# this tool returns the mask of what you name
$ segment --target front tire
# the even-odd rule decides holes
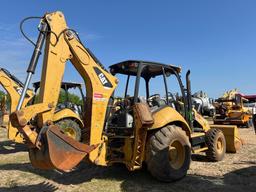
[[[81,139],[81,129],[78,123],[71,119],[63,119],[59,121],[56,124],[64,133],[65,134],[70,137],[76,140],[76,141],[80,141]]]
[[[222,131],[218,129],[213,128],[209,130],[208,130],[206,134],[206,143],[208,147],[208,149],[206,152],[206,154],[209,160],[214,161],[214,162],[223,160],[224,157],[226,152],[226,142],[225,137]]]
[[[151,136],[148,141],[147,151],[146,158],[147,167],[152,176],[161,181],[170,182],[178,180],[186,176],[188,170],[190,165],[191,157],[191,146],[188,137],[184,131],[180,127],[173,125],[169,125],[162,128]]]

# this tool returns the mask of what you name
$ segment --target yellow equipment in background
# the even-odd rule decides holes
[[[7,93],[7,94],[10,99],[10,111],[7,110],[6,101],[7,100],[6,96],[2,99],[1,104],[1,109],[2,115],[1,113],[2,124],[1,126],[8,129],[8,138],[15,141],[16,142],[21,143],[23,142],[23,138],[18,132],[17,128],[13,127],[9,121],[9,115],[16,110],[17,105],[20,98],[20,95],[24,86],[25,85],[21,82],[14,76],[8,71],[6,69],[0,68],[0,83]],[[34,94],[33,90],[28,89],[25,96],[24,101],[22,107],[26,106],[29,101],[33,98]]]
[[[110,72],[107,71],[89,49],[85,48],[74,30],[67,28],[64,16],[60,11],[44,15],[40,22],[40,31],[31,61],[27,71],[28,75],[16,111],[11,114],[11,122],[23,135],[29,148],[29,154],[32,166],[43,169],[56,169],[62,171],[69,171],[85,158],[96,165],[108,166],[114,163],[124,163],[130,171],[140,169],[144,161],[150,173],[159,180],[168,182],[180,179],[185,176],[190,165],[191,153],[205,152],[211,160],[216,161],[223,159],[226,151],[226,141],[223,132],[219,129],[212,128],[200,117],[192,113],[192,107],[190,90],[189,71],[187,75],[187,89],[183,86],[180,75],[181,68],[171,65],[154,62],[131,60],[118,63],[110,66]],[[65,67],[67,61],[71,62],[84,80],[86,88],[85,116],[83,140],[79,142],[67,136],[60,131],[58,124],[53,122]],[[41,83],[38,104],[22,107],[26,91],[31,78],[35,70],[41,49],[45,42],[45,50],[41,78]],[[175,76],[180,86],[184,100],[184,115],[170,106],[173,101],[168,98],[167,80],[169,76]],[[155,94],[150,93],[150,84],[154,77],[162,77],[166,96],[166,102]],[[117,102],[114,102],[114,93],[119,81],[115,76],[116,74],[123,75],[127,78],[124,97]],[[146,99],[139,96],[141,82],[145,82],[146,90]],[[128,96],[129,85],[133,87],[134,91],[132,96]],[[29,124],[34,116],[38,117],[34,125]],[[135,78],[135,84],[130,85],[130,78]]]
[[[252,118],[252,114],[250,110],[244,106],[243,102],[248,100],[245,98],[235,90],[231,90],[223,95],[224,96],[216,100],[215,104],[216,110],[216,115],[213,120],[214,120],[214,124],[222,124],[233,125],[250,127],[249,122]]]
[[[25,85],[20,81],[6,69],[0,68],[0,83],[5,90],[7,94],[1,101],[1,127],[6,128],[8,133],[7,138],[18,143],[24,143],[24,138],[19,132],[17,128],[13,127],[9,120],[9,115],[16,110],[17,105],[20,98],[20,95]],[[55,112],[53,121],[59,125],[66,134],[76,139],[77,140],[81,140],[81,128],[83,127],[83,123],[78,112],[76,112],[72,107],[74,104],[70,104],[73,105],[69,107],[68,106],[58,107]],[[22,106],[24,107],[29,104],[35,103],[35,94],[37,90],[38,90],[40,86],[40,81],[34,84],[35,90],[28,89],[26,93],[24,101]],[[61,86],[67,94],[68,89],[77,87],[80,89],[82,84],[66,82],[62,82]],[[9,112],[8,110],[6,102],[8,96],[10,100]],[[31,123],[35,122],[35,118]],[[69,127],[71,123],[72,127]],[[83,94],[82,97],[83,99]]]
[[[6,128],[8,126],[9,120],[9,113],[8,113],[6,104],[7,96],[5,95],[1,98],[0,103],[0,125],[2,128]]]

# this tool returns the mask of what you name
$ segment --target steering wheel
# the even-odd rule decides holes
[[[147,98],[148,101],[152,101],[152,100],[160,98],[160,94],[152,94],[154,95],[149,96],[148,100]]]
[[[153,102],[158,99],[160,99],[160,94],[154,94],[150,96],[149,97],[147,100],[150,107],[153,107]]]

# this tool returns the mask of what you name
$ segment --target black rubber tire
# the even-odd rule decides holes
[[[178,180],[186,176],[188,170],[190,165],[191,157],[191,146],[188,137],[184,131],[180,127],[173,125],[169,125],[162,128],[158,131],[151,135],[147,143],[146,158],[146,162],[148,170],[152,176],[161,181],[170,182]],[[169,151],[169,147],[176,142],[181,144],[183,152],[183,160],[182,164],[178,167],[174,168],[170,163]]]
[[[222,131],[219,129],[212,128],[206,132],[206,142],[208,149],[206,152],[207,157],[210,161],[214,161],[215,162],[223,160],[224,157],[226,152],[226,142],[225,137]],[[219,139],[221,143],[222,141],[221,148],[223,150],[218,150],[218,148],[217,143]]]
[[[78,141],[82,140],[81,139],[82,132],[80,127],[78,123],[75,121],[71,119],[63,119],[59,121],[55,124],[60,127],[60,128],[64,133],[68,132],[66,130],[67,128],[72,129],[72,130],[75,134],[74,139]]]
[[[214,117],[215,115],[215,111],[211,109],[209,112],[209,117]]]
[[[253,128],[255,132],[256,135],[256,114],[253,114],[252,121]]]

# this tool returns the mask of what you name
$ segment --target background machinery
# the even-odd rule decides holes
[[[20,143],[24,141],[22,137],[18,132],[16,128],[11,125],[9,121],[9,117],[10,113],[15,111],[20,97],[20,95],[24,87],[24,84],[7,70],[3,68],[0,68],[0,83],[3,88],[6,92],[7,93],[5,97],[4,96],[1,102],[1,126],[5,128],[8,128],[8,138],[15,141]],[[27,105],[29,101],[31,101],[34,95],[34,91],[30,89],[27,89],[26,93],[24,98],[23,107]],[[9,108],[8,110],[7,103],[7,99],[9,102]]]
[[[31,61],[27,71],[28,75],[16,111],[11,114],[11,122],[23,135],[28,145],[30,159],[33,166],[42,169],[56,169],[62,171],[69,171],[85,158],[96,165],[107,166],[116,163],[124,163],[130,171],[141,169],[143,161],[147,164],[149,172],[158,179],[164,181],[172,181],[183,178],[189,169],[191,154],[205,151],[211,160],[217,161],[222,159],[227,149],[236,151],[237,141],[232,132],[236,131],[233,127],[229,128],[231,134],[226,137],[225,132],[215,128],[211,128],[199,114],[193,113],[190,90],[189,71],[187,75],[187,85],[184,89],[179,73],[181,69],[175,66],[152,62],[133,60],[121,62],[110,66],[110,72],[107,71],[90,50],[84,47],[74,30],[68,28],[62,12],[55,12],[44,15],[40,22],[40,31]],[[65,65],[68,60],[72,63],[81,76],[85,80],[86,94],[84,121],[84,130],[81,142],[65,135],[54,121],[54,116],[57,106]],[[40,51],[45,42],[44,60],[42,70],[38,104],[22,107],[24,98],[28,85],[35,70]],[[182,92],[184,100],[184,116],[178,111],[171,107],[170,103],[176,104],[174,100],[169,100],[167,82],[169,76],[175,76]],[[151,82],[158,76],[163,78],[164,89],[160,91],[165,94],[166,101],[161,100],[156,93],[151,93]],[[119,82],[115,75],[124,75],[127,79],[123,98],[115,102],[114,92]],[[128,95],[129,85],[133,88],[132,95]],[[36,124],[29,123],[33,117],[37,118]],[[147,95],[143,98],[138,95],[141,91]],[[135,84],[129,84],[131,78],[135,78]],[[146,88],[142,90],[140,86],[143,82]],[[193,115],[198,116],[193,119]]]
[[[79,140],[81,139],[82,132],[83,123],[81,119],[80,120],[80,115],[83,116],[83,108],[84,98],[81,87],[82,85],[78,83],[62,82],[61,87],[64,91],[66,96],[64,102],[59,102],[55,112],[53,121],[59,124],[62,130],[68,135]],[[17,129],[17,128],[13,127],[9,120],[9,116],[11,112],[15,111],[19,101],[21,93],[25,85],[17,78],[7,70],[2,68],[0,70],[0,83],[6,92],[6,96],[2,98],[1,105],[1,127],[6,128],[8,133],[7,135],[8,139],[12,140],[18,143],[24,143],[24,139]],[[25,106],[37,103],[37,94],[36,96],[37,91],[40,87],[40,82],[33,83],[34,89],[27,89],[23,104],[22,106],[25,107]],[[81,94],[82,102],[80,106],[77,104],[71,103],[68,97],[69,93],[69,89],[73,89],[78,88]],[[37,119],[35,118],[29,123],[34,123]],[[72,123],[72,127],[68,126]]]
[[[210,99],[205,92],[201,91],[198,91],[192,95],[192,102],[195,108],[201,115],[205,116],[214,117],[216,113],[215,107],[213,105],[213,99]]]
[[[215,101],[216,113],[216,115],[213,120],[214,120],[214,124],[221,124],[236,125],[241,126],[250,127],[250,123],[252,118],[252,112],[249,108],[244,106],[244,102],[248,102],[248,99],[243,95],[234,90],[234,91],[227,92],[231,94],[227,94],[220,98]]]
[[[244,108],[248,109],[249,113],[254,114],[256,114],[256,95],[247,95],[241,94],[242,97],[246,99],[243,101],[243,104]]]

